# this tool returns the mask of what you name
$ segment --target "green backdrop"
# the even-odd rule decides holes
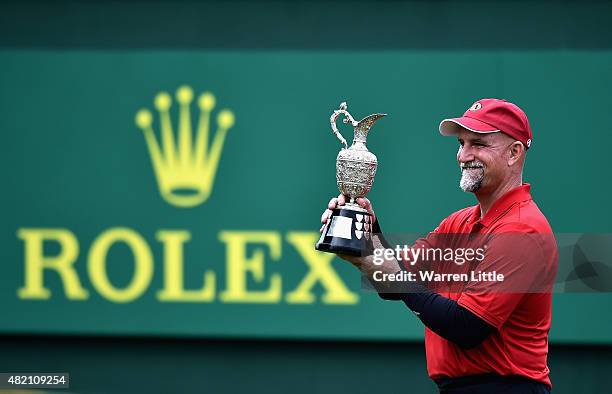
[[[1,205],[4,217],[2,295],[5,310],[18,318],[3,320],[1,330],[8,332],[102,333],[109,334],[404,339],[421,338],[421,327],[401,306],[379,301],[374,295],[360,293],[358,274],[338,260],[327,266],[327,275],[308,278],[310,267],[326,265],[325,256],[308,256],[326,200],[335,194],[334,160],[340,145],[329,130],[328,116],[345,99],[356,117],[379,111],[390,114],[372,128],[368,147],[380,157],[379,171],[371,196],[386,231],[423,232],[434,228],[447,214],[475,201],[457,188],[456,141],[438,136],[437,125],[445,116],[457,116],[478,97],[503,97],[521,104],[530,116],[535,138],[528,157],[526,180],[532,184],[534,196],[556,231],[605,231],[609,229],[608,183],[599,183],[596,190],[587,186],[598,182],[597,168],[606,168],[606,150],[612,138],[606,131],[610,53],[531,53],[508,51],[495,53],[317,52],[143,52],[139,53],[7,51],[0,53],[3,69],[0,105],[5,112],[0,125],[7,139],[1,159],[6,173]],[[203,90],[213,91],[219,108],[229,107],[236,118],[224,141],[210,197],[198,206],[179,207],[161,197],[143,134],[133,120],[140,107],[152,110],[155,137],[163,148],[160,123],[152,102],[159,91],[173,92],[185,83],[192,87],[196,98]],[[555,298],[555,324],[550,339],[565,342],[609,342],[610,317],[590,312],[610,305],[610,294],[563,294]],[[180,296],[169,299],[159,295],[173,266],[184,274],[184,289],[210,291],[191,302]],[[51,269],[25,269],[44,258],[72,260],[76,284]],[[172,163],[162,148],[165,176],[178,177],[183,170],[181,153]],[[179,150],[178,125],[179,112],[175,101],[169,112],[177,152],[190,152]],[[136,270],[133,249],[140,244],[151,255]],[[199,111],[193,102],[189,135],[197,139]],[[209,176],[204,170],[214,165],[212,159],[200,167],[188,165],[195,178]],[[37,295],[31,276],[38,274],[49,295]],[[579,316],[594,323],[577,332],[573,325]],[[217,108],[211,115],[210,145],[215,141]],[[168,256],[173,236],[182,255]],[[58,231],[74,240],[58,242]],[[259,268],[249,271],[248,264],[254,258]],[[70,258],[71,242],[79,248]],[[215,280],[204,282],[205,271]]]

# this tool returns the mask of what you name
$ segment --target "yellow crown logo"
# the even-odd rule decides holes
[[[180,207],[193,207],[206,201],[211,193],[219,161],[227,133],[234,123],[234,115],[229,109],[223,109],[217,116],[217,129],[212,145],[208,146],[211,113],[216,103],[214,95],[208,91],[201,94],[197,101],[200,112],[197,133],[194,141],[192,132],[190,106],[193,100],[193,90],[188,86],[182,86],[177,89],[176,96],[179,108],[178,138],[175,138],[170,117],[171,97],[167,92],[161,92],[156,95],[154,104],[159,114],[161,143],[159,143],[152,128],[153,118],[150,110],[142,109],[136,114],[135,121],[144,134],[161,195],[168,203]]]

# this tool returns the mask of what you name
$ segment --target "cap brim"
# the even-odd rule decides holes
[[[488,124],[479,120],[463,116],[465,117],[445,119],[439,124],[439,130],[442,135],[448,136],[455,135],[463,128],[473,132],[480,133],[493,133],[501,131],[495,128]]]

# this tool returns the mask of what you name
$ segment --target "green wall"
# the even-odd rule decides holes
[[[433,382],[427,378],[423,344],[400,342],[307,341],[195,340],[119,338],[39,337],[2,337],[0,341],[4,356],[0,360],[0,368],[4,371],[70,371],[71,393],[123,393],[146,392],[156,393],[203,392],[228,393],[258,392],[273,393],[342,393],[346,392],[357,393],[385,392],[392,393],[433,393],[437,391]],[[609,371],[612,367],[611,348],[607,347],[553,345],[550,350],[549,363],[555,393],[581,393],[606,392],[612,381]]]

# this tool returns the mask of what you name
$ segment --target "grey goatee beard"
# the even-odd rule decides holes
[[[482,162],[476,161],[471,162],[462,164],[461,167],[462,174],[459,185],[462,190],[466,192],[475,192],[480,189],[484,180],[484,166]]]

